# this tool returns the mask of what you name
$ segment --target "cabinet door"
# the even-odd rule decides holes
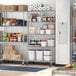
[[[70,44],[70,24],[71,26],[70,20],[71,14],[70,16],[71,13],[70,12],[71,0],[56,0],[56,64],[69,64],[70,62],[70,51],[71,51],[70,47],[71,49]]]

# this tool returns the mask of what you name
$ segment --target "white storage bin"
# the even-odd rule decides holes
[[[40,29],[40,34],[45,34],[45,30],[44,29]]]
[[[52,24],[48,24],[48,28],[50,29],[54,29],[54,25]]]
[[[44,61],[48,61],[52,60],[52,57],[50,56],[44,56]]]
[[[35,51],[28,51],[28,59],[31,61],[35,60]]]
[[[51,29],[46,29],[46,34],[51,34]]]
[[[46,29],[46,34],[54,34],[54,29]]]
[[[47,40],[42,40],[41,43],[42,48],[43,47],[47,46]]]
[[[44,55],[51,55],[52,53],[52,51],[44,51]]]
[[[38,61],[42,61],[43,60],[42,56],[43,58],[43,51],[36,51],[36,60]]]
[[[47,40],[48,46],[54,46],[55,42],[55,40]]]

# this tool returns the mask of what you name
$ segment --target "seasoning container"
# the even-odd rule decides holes
[[[17,42],[18,38],[17,40],[17,37],[10,37],[10,42]]]
[[[13,37],[17,37],[17,33],[11,33],[12,38]]]
[[[23,42],[27,42],[27,35],[25,34],[23,34],[21,38],[22,43]]]
[[[18,42],[21,42],[21,38],[22,34],[18,34]]]
[[[47,17],[47,22],[51,22],[51,18],[53,17]]]
[[[36,32],[36,31],[35,27],[29,27],[29,33],[31,34],[35,34]]]
[[[32,45],[36,45],[36,41],[34,40],[30,40],[30,44]]]
[[[40,34],[45,34],[45,31],[42,27],[40,30]]]
[[[47,17],[43,17],[42,20],[43,22],[47,22]]]
[[[9,37],[7,37],[5,38],[6,42],[9,42],[10,41]]]
[[[51,29],[46,29],[46,34],[51,34]]]
[[[39,46],[41,45],[41,40],[36,40],[36,45],[40,45]]]
[[[10,37],[12,36],[11,33],[7,33],[7,36]]]
[[[45,47],[46,45],[47,47],[47,40],[41,40],[41,46]]]
[[[37,22],[37,18],[38,14],[32,14],[32,20],[33,22]]]
[[[41,17],[39,15],[37,18],[37,22],[41,22]]]
[[[54,22],[54,17],[51,17],[51,22]]]

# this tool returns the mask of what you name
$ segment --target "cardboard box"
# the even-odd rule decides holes
[[[9,54],[9,50],[5,50],[4,49],[3,54]]]
[[[3,59],[9,59],[7,60],[11,59],[11,56],[9,54],[3,54]]]
[[[75,17],[76,15],[76,10],[74,11],[73,12],[73,17]]]
[[[18,11],[18,6],[16,5],[2,5],[2,11]]]
[[[17,54],[19,55],[11,55],[11,60],[21,60],[23,58],[21,54]]]
[[[18,54],[18,51],[16,50],[11,50],[10,49],[9,54],[15,55]]]
[[[74,15],[73,18],[73,26],[76,26],[76,17]]]
[[[27,11],[28,10],[28,6],[26,5],[18,5],[18,11]]]
[[[7,45],[9,46],[5,46],[4,49],[5,50],[14,50],[15,48],[15,46],[13,46]]]
[[[5,50],[4,49],[3,54],[10,54],[14,55],[18,54],[18,51],[16,50]]]

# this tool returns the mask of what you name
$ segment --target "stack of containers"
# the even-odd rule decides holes
[[[5,46],[3,50],[3,59],[10,60],[18,60],[22,59],[22,55],[17,52],[19,51],[15,50],[15,46]]]
[[[27,42],[27,34],[17,33],[13,33],[9,32],[11,33],[5,33],[7,32],[0,31],[0,42]]]

